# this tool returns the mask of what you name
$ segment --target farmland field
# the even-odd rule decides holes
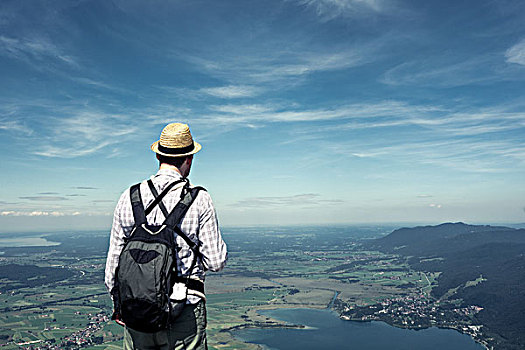
[[[208,316],[208,336],[210,349],[256,349],[257,345],[240,342],[228,330],[241,327],[278,326],[280,322],[259,314],[256,310],[291,307],[326,308],[336,299],[361,306],[376,303],[389,298],[423,292],[432,280],[409,268],[405,261],[399,257],[362,249],[360,241],[388,233],[392,229],[385,227],[340,227],[233,228],[222,230],[229,249],[229,262],[222,272],[208,275],[206,284]],[[103,274],[108,236],[107,232],[44,233],[41,238],[61,244],[38,247],[2,247],[0,258],[0,309],[0,342],[4,349],[17,349],[21,347],[111,349],[119,348],[123,330],[110,320],[112,304],[103,284]],[[17,269],[25,271],[22,276]]]

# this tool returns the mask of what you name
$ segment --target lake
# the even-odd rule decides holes
[[[34,237],[19,237],[3,238],[5,237],[0,238],[0,247],[25,247],[46,246],[50,246],[61,245],[57,242],[49,241],[42,237],[38,237],[32,236]]]
[[[330,310],[298,309],[277,309],[273,310],[260,310],[260,314],[293,324],[300,324],[310,327],[306,329],[269,328],[265,329],[245,329],[234,331],[234,336],[247,342],[263,345],[265,349],[272,350],[344,349],[367,350],[404,350],[408,349],[419,350],[483,350],[483,346],[473,341],[469,336],[450,329],[440,329],[435,327],[421,330],[412,330],[396,328],[382,322],[367,322],[345,321],[340,319],[337,314]]]

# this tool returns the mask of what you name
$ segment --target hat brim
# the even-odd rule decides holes
[[[170,154],[161,152],[158,148],[160,140],[152,144],[150,148],[154,152],[161,155],[169,157],[183,157],[194,154],[198,152],[202,149],[202,147],[200,143],[194,141],[194,148],[192,151],[182,154]]]

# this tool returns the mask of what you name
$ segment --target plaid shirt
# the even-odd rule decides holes
[[[181,230],[192,240],[198,244],[202,259],[198,257],[194,268],[190,276],[204,282],[206,270],[219,271],[224,267],[227,259],[227,252],[226,245],[221,236],[215,211],[210,195],[205,191],[200,191],[194,202],[190,207],[180,225]],[[110,292],[114,285],[115,273],[124,244],[134,225],[134,220],[130,197],[130,192],[128,188],[121,196],[115,210],[105,271],[105,284]],[[188,275],[194,255],[182,237],[176,236],[177,245],[182,248],[177,255],[177,262],[179,275]],[[181,175],[173,169],[160,169],[151,179],[159,194],[170,183],[181,179]],[[174,186],[162,201],[170,213],[179,199],[183,183]],[[158,204],[147,217],[148,223],[152,225],[160,225],[164,222],[165,218]],[[146,181],[142,181],[140,188],[144,209],[153,202],[154,198]],[[199,301],[199,297],[189,292],[188,302],[193,304]]]

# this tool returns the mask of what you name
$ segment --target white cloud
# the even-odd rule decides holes
[[[209,88],[203,88],[199,90],[201,92],[205,94],[220,98],[229,99],[248,97],[252,97],[257,95],[261,93],[262,89],[258,88],[254,86],[238,85],[230,85],[226,86]]]
[[[294,123],[293,133],[282,142],[286,144],[296,143],[317,149],[323,154],[332,154],[342,157],[388,159],[409,164],[417,164],[458,170],[464,172],[487,173],[498,173],[512,171],[520,164],[525,166],[525,148],[519,134],[525,127],[525,113],[514,111],[523,109],[521,104],[480,108],[468,108],[459,112],[439,106],[412,105],[396,101],[385,101],[374,104],[356,104],[337,107],[329,110],[293,110],[284,112],[269,108],[267,113],[263,105],[258,108],[246,108],[242,105],[235,108],[229,106],[225,110],[231,114],[218,116],[217,121],[242,126],[248,122],[263,125],[276,122],[287,123]],[[389,138],[368,138],[363,130],[383,127],[385,133],[391,131]],[[485,135],[489,133],[493,134],[489,140]],[[315,123],[318,121],[330,121],[330,123]],[[325,135],[331,135],[330,140],[326,139]],[[252,109],[257,110],[250,115]]]
[[[74,214],[68,214],[63,212],[55,211],[2,211],[0,214],[2,216],[31,216],[29,217],[36,216],[50,216],[54,217],[70,215],[76,215]]]
[[[290,50],[288,42],[274,42],[272,46],[277,47],[287,47],[284,49],[259,52],[260,48],[229,53],[218,56],[214,52],[200,56],[181,56],[181,58],[199,67],[203,71],[214,77],[222,79],[230,83],[226,86],[243,87],[250,87],[256,90],[250,90],[253,96],[269,89],[284,89],[289,88],[302,81],[310,75],[317,72],[334,71],[356,67],[377,59],[377,51],[384,43],[381,39],[361,45],[354,45],[350,48],[329,48],[323,47],[315,49],[310,47],[308,43],[294,43],[295,48]],[[227,94],[235,91],[224,89],[211,92]]]
[[[72,148],[62,147],[50,145],[46,145],[42,146],[41,150],[35,151],[34,150],[33,154],[41,156],[53,158],[53,157],[60,158],[72,158],[79,157],[91,154],[96,152],[112,144],[112,142],[106,141],[90,146],[84,143],[78,147]]]
[[[71,158],[92,154],[105,148],[110,145],[116,144],[122,142],[127,136],[136,132],[137,128],[130,123],[131,121],[129,117],[116,114],[112,114],[90,110],[83,111],[71,110],[72,116],[68,117],[62,117],[50,118],[49,127],[50,125],[49,135],[38,148],[37,150],[33,150],[33,154],[48,157]]]
[[[46,195],[48,196],[23,196],[18,198],[23,199],[35,201],[61,201],[68,200],[68,198],[60,196],[52,196]]]
[[[397,134],[405,130],[412,133],[415,127],[426,134],[426,138],[446,140],[453,138],[464,139],[483,135],[491,133],[496,135],[525,128],[525,113],[512,110],[520,110],[521,106],[508,106],[476,109],[471,107],[465,111],[455,111],[442,106],[424,105],[414,105],[399,101],[383,101],[375,103],[362,103],[339,106],[328,109],[303,109],[299,106],[286,106],[274,104],[236,104],[214,105],[209,107],[213,112],[192,120],[192,124],[207,125],[220,125],[228,128],[262,126],[272,123],[294,123],[301,126],[301,132],[295,131],[293,137],[285,139],[284,143],[309,142],[319,138],[320,127],[327,133],[349,132],[368,129],[381,128],[386,130],[395,128]],[[353,149],[348,154],[357,157],[371,157],[384,155],[386,151],[380,147],[362,149],[364,148]],[[333,124],[320,126],[311,123],[333,121]],[[507,139],[508,145],[513,145],[516,141]],[[511,153],[521,158],[519,150]],[[447,146],[448,142],[443,145]]]
[[[298,0],[298,3],[314,10],[316,13],[322,20],[327,21],[341,16],[350,17],[371,13],[379,13],[385,11],[388,5],[387,1],[381,0]]]
[[[19,60],[31,65],[36,69],[42,69],[44,65],[38,64],[44,59],[50,59],[57,63],[61,63],[78,68],[78,64],[74,58],[64,53],[62,49],[61,49],[47,39],[43,38],[20,38],[7,37],[2,35],[0,38],[0,54]]]
[[[85,77],[79,77],[68,75],[66,77],[74,82],[94,88],[99,89],[108,90],[112,92],[124,94],[128,95],[133,94],[130,90],[112,85],[102,81],[89,78]]]
[[[209,108],[221,114],[208,114],[194,121],[198,123],[211,123],[241,125],[248,123],[293,122],[309,122],[335,120],[348,120],[352,119],[363,120],[363,124],[351,124],[346,127],[364,128],[393,126],[403,124],[439,124],[443,122],[438,119],[432,118],[433,114],[444,111],[441,107],[433,106],[412,105],[397,101],[384,101],[376,103],[364,104],[360,103],[340,106],[328,109],[317,109],[311,110],[301,109],[297,106],[287,107],[273,104],[263,105],[256,104],[248,105],[214,105]],[[399,118],[394,120],[384,120],[373,122],[372,119],[383,118]],[[345,127],[344,125],[339,125],[335,128]]]
[[[496,73],[492,70],[495,66],[494,62],[498,58],[491,55],[486,55],[468,59],[445,57],[433,57],[425,60],[405,62],[389,70],[385,73],[380,81],[385,84],[397,86],[406,85],[435,86],[443,87],[452,86],[461,86],[478,83],[487,82],[503,79],[502,75]]]
[[[345,105],[329,109],[301,110],[297,105],[287,108],[277,105],[235,105],[231,104],[211,107],[217,113],[206,115],[194,122],[203,124],[222,125],[230,127],[246,127],[250,125],[264,126],[270,123],[294,123],[296,127],[291,137],[282,142],[308,144],[319,149],[324,149],[323,153],[360,158],[389,158],[433,166],[446,167],[468,172],[500,172],[515,168],[516,164],[525,164],[525,150],[520,138],[515,136],[517,131],[525,129],[525,112],[513,112],[522,109],[521,105],[496,106],[489,108],[469,108],[463,111],[455,111],[441,106],[423,105],[413,105],[398,101],[383,101],[378,103]],[[373,128],[396,129],[390,138],[364,142],[359,136],[360,131]],[[499,136],[498,141],[484,140],[484,135],[490,133]],[[335,123],[319,125],[315,122],[337,121]],[[333,142],[328,141],[322,135],[331,134]],[[356,132],[357,139],[348,136],[351,132]],[[414,133],[414,127],[419,128],[419,133]],[[343,139],[337,138],[339,133]]]
[[[378,159],[394,159],[398,162],[404,162],[411,165],[415,164],[426,165],[435,167],[450,168],[464,172],[485,173],[500,173],[515,169],[518,164],[525,165],[525,146],[517,145],[515,140],[486,141],[457,138],[435,137],[433,141],[423,141],[416,137],[404,140],[389,140],[389,143],[398,143],[392,147],[383,142],[372,143],[368,145],[361,142],[340,142],[336,144],[329,143],[322,146],[326,149],[324,153],[330,152],[342,156],[352,156],[356,153],[367,153]]]
[[[272,105],[250,104],[242,104],[238,105],[232,104],[227,105],[214,105],[210,106],[210,109],[219,112],[228,114],[243,115],[256,115],[262,113],[274,112],[276,107]]]
[[[11,118],[3,118],[1,119],[0,120],[0,130],[3,130],[11,132],[17,132],[21,133],[25,135],[30,135],[34,132],[19,121],[15,120]]]
[[[249,208],[278,207],[282,207],[313,206],[335,204],[343,203],[344,201],[336,199],[321,199],[320,194],[310,193],[301,194],[288,196],[260,197],[254,197],[241,200],[232,205],[236,207]]]
[[[505,56],[507,60],[507,62],[514,63],[521,65],[525,65],[525,38],[518,43],[513,46],[506,51]]]
[[[275,81],[282,79],[299,78],[315,72],[330,71],[339,70],[358,66],[365,63],[366,59],[360,49],[326,53],[301,52],[294,54],[287,52],[284,62],[280,62],[281,56],[274,57],[274,61],[266,62],[258,66],[254,66],[252,71],[247,71],[247,76],[255,81],[264,83]]]

